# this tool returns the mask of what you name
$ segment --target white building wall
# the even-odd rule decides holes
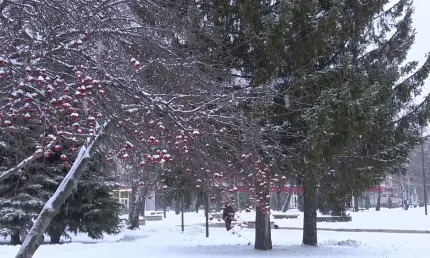
[[[155,190],[150,190],[152,191],[149,191],[147,196],[146,197],[145,207],[145,211],[149,210],[149,211],[153,210],[151,211],[155,210]]]

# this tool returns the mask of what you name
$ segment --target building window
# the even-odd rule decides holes
[[[120,194],[120,198],[129,198],[129,192],[127,191],[121,191]]]
[[[128,207],[128,199],[120,199],[120,203],[123,204],[127,209]]]

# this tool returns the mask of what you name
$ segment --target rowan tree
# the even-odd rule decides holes
[[[35,223],[29,236],[29,245],[23,246],[17,257],[31,257],[40,243],[39,236],[45,231],[56,212],[73,190],[91,155],[104,136],[109,136],[112,132],[122,135],[121,142],[115,142],[118,149],[134,139],[133,135],[140,125],[132,120],[136,113],[153,113],[157,117],[163,116],[172,123],[176,124],[178,130],[194,132],[192,117],[196,114],[207,116],[208,103],[228,102],[230,95],[220,94],[216,77],[225,73],[214,74],[210,66],[202,65],[186,48],[182,48],[178,33],[185,28],[175,26],[170,22],[185,19],[177,10],[162,8],[157,11],[165,14],[156,21],[150,21],[139,16],[139,12],[148,7],[136,1],[110,2],[72,0],[36,2],[20,5],[13,1],[4,1],[1,6],[2,23],[0,36],[3,43],[1,47],[2,62],[1,77],[3,113],[2,123],[9,132],[25,130],[25,121],[42,125],[45,134],[39,139],[41,148],[35,148],[33,156],[12,164],[0,177],[3,181],[13,174],[22,173],[25,166],[49,150],[67,142],[76,146],[77,157],[64,181],[55,195],[45,206]],[[161,33],[159,29],[172,28]],[[175,46],[168,40],[161,39],[175,40]]]

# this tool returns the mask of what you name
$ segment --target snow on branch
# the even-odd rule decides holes
[[[87,146],[83,145],[80,150],[78,156],[67,174],[62,181],[53,195],[45,204],[29,232],[15,258],[31,258],[43,241],[43,236],[52,220],[66,200],[77,187],[78,181],[86,167],[90,159],[90,156],[101,142],[101,138],[113,123],[112,121],[106,121],[95,136],[87,142]]]
[[[19,164],[11,168],[6,171],[0,173],[0,182],[1,182],[7,178],[14,173],[15,173],[29,164],[35,160],[41,157],[45,153],[42,151],[36,151],[34,154],[21,161]],[[47,145],[46,145],[44,149],[50,149],[52,146],[54,142],[51,142]]]

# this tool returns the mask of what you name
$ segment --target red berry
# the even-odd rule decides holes
[[[45,152],[43,156],[45,159],[49,158],[50,156],[50,152]]]

